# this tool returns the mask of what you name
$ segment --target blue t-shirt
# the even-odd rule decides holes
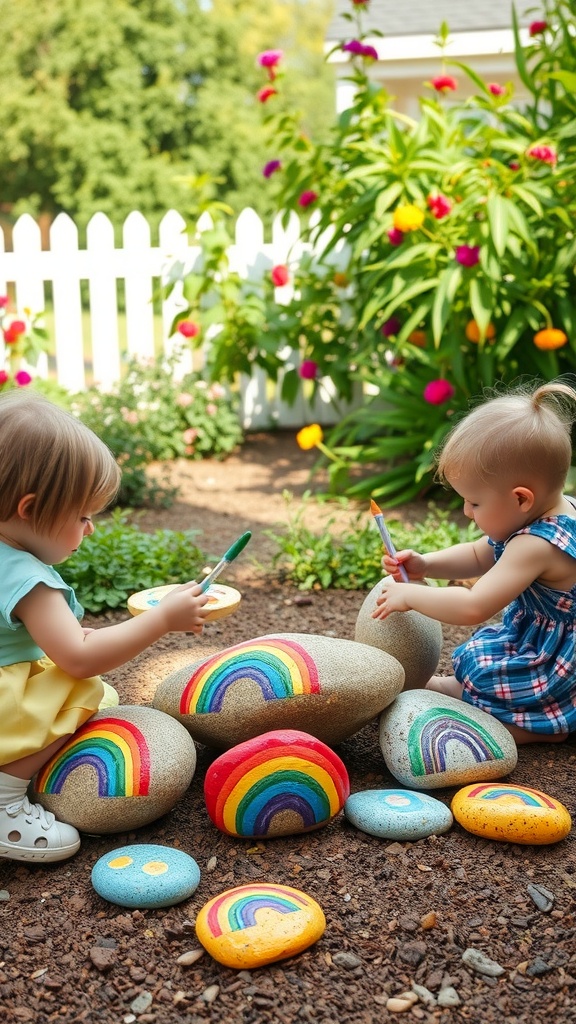
[[[28,552],[13,548],[5,543],[0,543],[0,666],[11,665],[21,662],[34,661],[44,657],[44,653],[33,640],[22,622],[12,617],[12,613],[18,602],[40,583],[62,591],[68,606],[79,621],[83,615],[83,608],[77,600],[73,590],[64,581],[53,567],[44,563]]]

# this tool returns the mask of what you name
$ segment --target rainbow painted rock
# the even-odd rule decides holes
[[[350,792],[347,770],[338,755],[322,742],[309,734],[294,730],[280,730],[269,732],[238,745],[219,756],[209,768],[205,776],[204,791],[207,809],[213,823],[224,832],[239,837],[271,837],[305,832],[325,825],[340,812]]]
[[[351,795],[345,803],[344,810],[347,819],[357,828],[376,837],[401,841],[413,841],[446,832],[453,825],[453,817],[449,807],[440,801],[424,793],[419,793],[404,789],[383,789],[363,791]]]
[[[451,806],[455,819],[468,831],[485,838],[521,844],[542,845],[555,843],[565,838],[571,830],[571,817],[566,807],[557,800],[534,788],[496,783],[481,783],[463,788],[453,797]]]
[[[384,620],[371,618],[376,606],[376,600],[382,589],[382,580],[372,588],[361,606],[356,622],[354,638],[358,642],[383,650],[398,660],[404,668],[405,674],[404,690],[423,687],[437,669],[442,647],[442,631],[441,624],[417,612],[393,613]]]
[[[155,707],[174,717],[186,727],[194,738],[208,746],[227,748],[267,732],[284,728],[304,730],[332,746],[353,734],[387,707],[403,687],[404,672],[398,661],[384,652],[350,640],[296,633],[266,635],[237,645],[173,673],[159,685],[153,701]]]
[[[170,906],[189,898],[195,891],[200,881],[200,871],[196,861],[182,850],[155,844],[134,844],[113,850],[99,858],[91,871],[91,881],[96,892],[107,901],[126,907],[146,909]]]
[[[189,787],[196,767],[196,750],[190,735],[178,722],[154,709],[135,706],[121,706],[94,714],[36,775],[34,798],[59,819],[73,825],[80,830],[95,834],[120,832],[147,824],[169,811]]]
[[[517,748],[512,736],[496,718],[453,697],[426,690],[411,690],[401,693],[392,706],[382,714],[380,724],[380,745],[387,766],[392,775],[407,788],[425,790],[502,778],[512,771],[517,761]]]
[[[210,900],[196,916],[196,933],[200,942],[215,959],[226,966],[242,969],[250,969],[296,955],[317,941],[325,931],[326,921],[322,909],[311,897],[300,891],[281,884],[256,883],[251,885],[243,885],[226,891]]]

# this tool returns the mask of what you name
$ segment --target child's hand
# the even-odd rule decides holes
[[[408,611],[412,608],[408,602],[408,597],[412,588],[411,584],[397,583],[392,579],[388,579],[383,581],[381,593],[376,600],[377,607],[372,614],[372,618],[379,619],[384,619],[389,616],[392,612],[403,612]]]
[[[208,593],[202,593],[200,585],[195,581],[191,581],[178,587],[165,596],[156,608],[163,613],[166,623],[166,632],[176,631],[191,632],[198,634],[202,632],[205,617],[209,609],[205,607],[208,601]]]
[[[382,566],[386,573],[391,576],[398,582],[402,582],[403,578],[399,570],[399,565],[403,566],[411,579],[420,579],[424,578],[426,571],[426,562],[424,557],[411,549],[405,549],[396,553],[396,557],[392,558],[388,553],[385,553],[382,559]]]

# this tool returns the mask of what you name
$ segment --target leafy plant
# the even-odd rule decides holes
[[[0,298],[0,326],[4,345],[3,366],[0,370],[0,391],[18,387],[25,387],[32,383],[33,378],[29,371],[36,366],[40,355],[48,350],[48,335],[42,323],[41,315],[26,309],[19,311],[11,311],[9,297],[3,294]]]
[[[336,524],[335,516],[328,520],[322,533],[315,533],[302,523],[309,495],[305,495],[303,507],[289,520],[286,532],[267,531],[267,535],[279,546],[272,563],[279,568],[282,579],[290,581],[302,590],[335,588],[349,590],[371,589],[381,578],[382,541],[372,519],[364,513],[358,513],[349,530],[339,533],[330,529]],[[410,548],[423,552],[443,549],[452,545],[476,539],[480,534],[473,522],[466,527],[459,527],[450,517],[450,511],[440,509],[431,503],[426,518],[422,521],[409,524],[395,518],[386,519],[397,549]]]
[[[94,387],[74,397],[73,410],[110,448],[122,468],[122,483],[118,502],[133,507],[147,503],[168,505],[173,499],[176,491],[169,486],[165,475],[158,480],[147,475],[146,468],[151,462],[165,462],[180,457],[195,459],[207,457],[224,458],[241,442],[243,436],[233,397],[218,383],[208,384],[199,373],[189,373],[175,384],[174,372],[180,354],[176,351],[172,357],[158,359],[145,363],[132,358],[121,381],[107,394]]]
[[[181,583],[199,576],[206,559],[194,542],[198,531],[157,530],[152,533],[143,532],[129,522],[126,513],[116,508],[109,518],[97,524],[94,534],[84,540],[80,548],[59,569],[63,578],[74,590],[86,610],[95,613],[124,606],[130,594],[155,586],[172,583]]]

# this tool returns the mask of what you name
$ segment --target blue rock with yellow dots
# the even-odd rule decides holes
[[[190,897],[199,885],[200,871],[196,861],[182,850],[155,844],[135,844],[113,850],[99,858],[92,869],[91,880],[95,891],[103,898],[112,903],[135,909],[151,909],[174,905]]]

